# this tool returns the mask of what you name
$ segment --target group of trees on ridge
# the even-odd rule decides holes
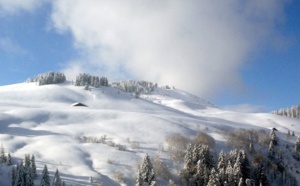
[[[128,81],[112,82],[111,85],[113,87],[124,92],[133,93],[134,93],[138,96],[143,93],[144,94],[148,93],[153,91],[156,86],[158,85],[148,81],[140,81],[130,80]],[[76,76],[75,82],[72,81],[75,86],[85,86],[85,89],[88,90],[90,85],[96,88],[97,88],[101,86],[110,86],[107,78],[103,76],[102,77],[98,76],[91,75],[87,73],[80,73],[80,74]],[[39,86],[51,84],[57,84],[62,83],[66,81],[66,77],[64,73],[58,72],[48,72],[46,73],[40,74],[35,77],[26,79],[28,80],[25,81],[29,83],[32,82],[37,82]]]
[[[97,88],[101,86],[109,86],[108,79],[105,77],[93,76],[89,74],[85,73],[83,73],[76,76],[75,85],[76,86],[92,86]]]
[[[130,93],[143,93],[145,94],[153,91],[156,86],[157,88],[157,84],[155,84],[151,82],[145,81],[140,81],[131,80],[127,81],[123,81],[117,82],[112,83],[112,87],[114,87],[122,91]]]
[[[37,82],[39,86],[51,84],[57,84],[62,83],[66,81],[66,75],[65,77],[64,73],[58,72],[48,72],[46,73],[40,74],[35,77],[26,79],[28,80],[25,81],[29,83],[32,82]]]
[[[292,106],[291,108],[281,109],[273,111],[272,110],[272,114],[275,114],[288,117],[292,118],[296,118],[299,119],[300,117],[300,105],[295,105],[297,106]]]

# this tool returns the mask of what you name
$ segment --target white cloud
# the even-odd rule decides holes
[[[54,28],[60,33],[69,32],[74,36],[74,46],[83,53],[84,61],[81,66],[92,66],[95,71],[104,71],[110,76],[114,73],[114,78],[123,77],[129,74],[133,77],[176,86],[197,94],[203,96],[225,89],[235,89],[242,86],[239,72],[246,59],[251,52],[272,35],[275,23],[282,17],[283,1],[271,1],[265,0],[243,1],[236,0],[224,1],[213,1],[209,0],[195,1],[154,0],[150,1],[119,0],[111,1],[91,0],[87,1],[75,0],[54,0],[53,5],[52,19]]]
[[[245,104],[240,104],[238,105],[233,105],[225,106],[224,109],[238,112],[251,113],[255,113],[264,112],[266,111],[266,107],[261,105],[257,105]]]
[[[31,11],[33,10],[48,0],[0,0],[0,16],[7,15],[16,14],[20,12],[21,11]]]

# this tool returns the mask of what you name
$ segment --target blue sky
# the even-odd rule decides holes
[[[125,4],[121,0],[114,3],[93,0],[89,1],[69,0],[46,1],[29,0],[28,4],[17,1],[5,2],[0,1],[0,85],[4,85],[23,82],[28,78],[44,72],[53,71],[64,71],[71,80],[77,72],[82,71],[105,76],[112,80],[136,78],[157,82],[162,85],[167,84],[189,91],[206,99],[219,106],[231,109],[240,109],[246,111],[268,111],[299,104],[300,90],[297,85],[300,79],[299,73],[300,43],[300,3],[296,1],[280,1],[276,2],[266,1],[253,1],[247,4],[234,1],[230,4],[224,2],[217,4],[209,1],[185,3],[173,1],[154,1],[141,4],[130,1]]]

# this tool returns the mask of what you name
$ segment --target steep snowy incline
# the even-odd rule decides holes
[[[104,185],[121,185],[116,177],[117,173],[122,173],[124,178],[122,185],[134,185],[137,164],[147,152],[152,158],[158,154],[166,160],[169,158],[167,154],[161,153],[159,148],[165,145],[165,136],[174,133],[179,133],[190,138],[196,136],[198,131],[204,131],[216,139],[216,152],[226,148],[223,132],[238,128],[268,129],[270,127],[277,127],[280,138],[285,139],[286,130],[294,131],[298,136],[300,131],[298,120],[286,118],[269,114],[250,114],[233,112],[220,109],[205,101],[181,90],[175,89],[164,89],[158,88],[150,94],[144,95],[137,99],[132,95],[110,87],[92,88],[88,90],[68,84],[37,86],[33,82],[0,87],[0,141],[3,145],[6,152],[10,152],[15,162],[24,158],[24,154],[35,154],[39,173],[46,163],[52,176],[55,170],[59,169],[62,178],[69,185],[96,185],[100,182]],[[9,185],[10,178],[6,178],[8,171],[3,168],[0,178],[0,185]],[[86,143],[87,139],[97,139],[105,139],[105,143]],[[74,102],[80,102],[87,105],[87,107],[71,107]],[[87,182],[91,175],[96,183]],[[127,146],[125,152],[117,148],[123,146]],[[37,177],[36,184],[38,185],[41,178]],[[295,141],[294,136],[289,142]],[[131,145],[136,143],[137,147]]]

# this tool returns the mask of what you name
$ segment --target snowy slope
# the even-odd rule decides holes
[[[37,86],[33,83],[24,83],[0,87],[0,141],[3,145],[6,152],[10,152],[15,162],[19,159],[23,159],[25,154],[35,154],[39,172],[46,163],[52,176],[56,168],[60,171],[62,179],[66,181],[67,185],[96,185],[100,182],[104,185],[120,185],[113,174],[121,171],[124,175],[125,181],[124,185],[133,185],[137,162],[147,153],[153,157],[158,153],[158,147],[164,144],[165,136],[172,133],[180,133],[191,138],[200,130],[204,131],[215,138],[217,150],[225,149],[225,143],[221,132],[239,128],[267,129],[271,127],[276,127],[280,138],[286,140],[285,135],[288,130],[295,131],[297,137],[300,133],[299,120],[268,114],[256,114],[238,113],[220,109],[206,101],[181,90],[156,88],[154,92],[136,99],[131,95],[110,87],[92,88],[90,92],[80,87],[76,87],[67,83],[60,85]],[[126,151],[121,151],[107,144],[95,143],[79,143],[82,136],[93,137],[106,136],[106,141],[128,146]],[[9,185],[8,170],[3,167],[0,176],[0,185]],[[131,149],[128,141],[134,141],[139,142],[141,148]],[[85,103],[88,107],[72,107],[71,105],[77,102]],[[89,183],[88,179],[92,175],[96,183]],[[291,143],[295,141],[295,137],[289,139]],[[36,184],[40,183],[37,178]]]

